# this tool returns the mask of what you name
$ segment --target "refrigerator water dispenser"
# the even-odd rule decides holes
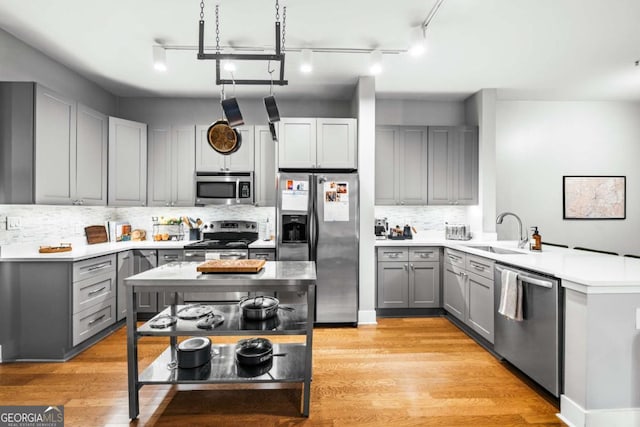
[[[306,243],[308,239],[307,215],[282,215],[282,243]]]

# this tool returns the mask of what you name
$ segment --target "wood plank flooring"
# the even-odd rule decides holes
[[[132,425],[141,426],[452,426],[564,426],[555,415],[559,410],[524,382],[509,369],[444,318],[385,318],[376,325],[353,328],[316,328],[314,334],[313,375],[310,416],[307,420],[299,416],[301,387],[249,389],[245,386],[144,386],[140,392],[140,416]],[[126,362],[126,334],[123,328],[67,363],[0,363],[0,405],[65,405],[65,426],[129,426]],[[139,351],[141,370],[167,346],[167,339],[145,337]],[[273,337],[273,341],[288,340],[292,337]],[[212,337],[213,342],[221,342],[222,338]]]

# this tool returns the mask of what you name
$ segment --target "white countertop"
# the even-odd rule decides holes
[[[0,262],[26,262],[67,261],[71,262],[99,256],[111,254],[131,249],[182,249],[185,245],[195,242],[186,240],[156,241],[141,241],[111,242],[88,245],[76,243],[72,244],[72,251],[56,253],[38,253],[39,245],[35,244],[16,244],[4,246],[0,249]],[[275,249],[275,240],[268,241],[258,240],[249,245],[249,249],[260,249],[271,248]]]
[[[548,246],[543,246],[543,252],[533,252],[523,249],[518,249],[516,241],[500,241],[481,239],[473,239],[468,241],[446,240],[441,234],[433,233],[419,233],[414,235],[414,239],[402,240],[376,240],[375,247],[390,246],[394,247],[409,246],[440,246],[463,251],[467,253],[480,256],[517,267],[547,274],[560,278],[563,286],[585,293],[640,293],[640,259],[589,252]],[[499,254],[473,248],[474,245],[491,245],[509,249],[520,252],[520,254]]]

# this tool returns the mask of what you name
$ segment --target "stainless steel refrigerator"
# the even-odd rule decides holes
[[[310,173],[304,172],[280,172],[278,176],[277,195],[277,260],[311,260],[316,262],[317,277],[316,296],[316,323],[329,323],[356,324],[358,311],[359,243],[359,182],[357,173],[327,172]]]

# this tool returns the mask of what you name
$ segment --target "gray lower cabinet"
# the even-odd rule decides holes
[[[159,266],[174,262],[179,262],[184,261],[184,249],[162,249],[158,251],[158,258],[157,265]],[[157,303],[158,311],[161,311],[165,308],[173,304],[181,304],[183,301],[183,295],[180,293],[176,293],[177,301],[175,300],[173,292],[162,292],[157,294]]]
[[[133,250],[134,260],[134,275],[151,269],[157,267],[158,263],[156,250]],[[140,292],[137,296],[136,312],[141,313],[152,313],[154,314],[158,312],[158,300],[156,292]]]
[[[446,248],[445,253],[444,272],[443,276],[444,284],[443,289],[444,295],[443,300],[445,310],[463,322],[492,344],[494,340],[494,313],[493,270],[494,262],[495,261]]]
[[[134,273],[134,258],[132,249],[117,253],[117,322],[125,318],[127,313],[125,279],[133,275]]]
[[[249,248],[249,259],[262,259],[268,261],[276,261],[276,253],[275,249],[267,248],[261,249],[257,248],[255,249]]]
[[[436,308],[440,306],[440,277],[439,248],[384,247],[379,247],[378,252],[377,277],[377,308]]]

